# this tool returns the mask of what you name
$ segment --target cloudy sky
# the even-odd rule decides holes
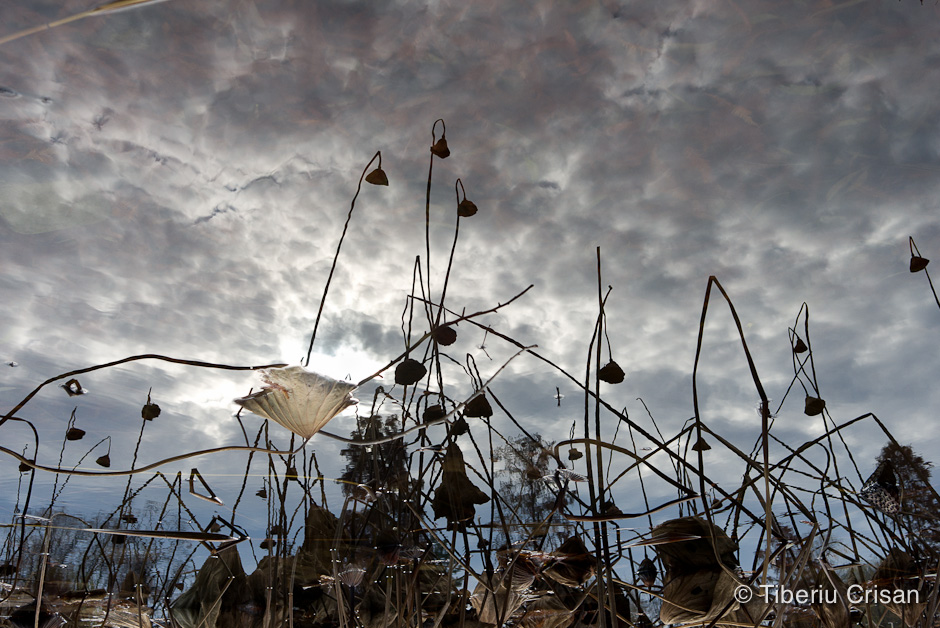
[[[142,353],[240,365],[302,362],[346,213],[364,167],[379,150],[390,186],[362,188],[321,320],[311,367],[339,378],[362,379],[403,351],[402,319],[418,254],[425,266],[425,197],[433,123],[444,118],[451,157],[434,161],[430,230],[431,291],[439,297],[453,237],[458,176],[480,213],[462,221],[446,301],[456,312],[488,309],[535,285],[521,300],[481,319],[583,379],[598,304],[597,247],[601,252],[609,339],[627,381],[604,389],[605,399],[651,430],[641,397],[665,434],[675,434],[693,413],[691,375],[707,279],[716,275],[734,301],[764,386],[777,407],[794,375],[787,331],[806,302],[819,389],[837,423],[874,411],[903,443],[936,461],[940,315],[925,276],[908,273],[910,235],[928,259],[940,252],[940,103],[936,96],[940,6],[897,0],[491,1],[308,2],[299,0],[172,1],[87,19],[0,45],[0,357],[3,361],[0,410],[6,412],[40,382],[59,373]],[[148,390],[165,411],[146,431],[140,463],[186,450],[243,442],[231,400],[259,384],[250,374],[172,366],[149,360],[82,376],[87,395],[70,399],[58,386],[48,387],[19,413],[40,431],[42,460],[55,464],[71,409],[89,444],[111,434],[113,468],[129,467]],[[715,294],[709,310],[698,381],[703,421],[748,451],[759,433],[758,400],[727,307]],[[559,441],[583,415],[583,398],[570,381],[537,359],[521,355],[491,388],[527,428]],[[0,37],[96,6],[82,0],[16,0],[0,5]],[[463,364],[469,352],[486,378],[516,349],[463,323],[450,355]],[[799,385],[780,409],[774,433],[794,446],[823,433],[822,420],[805,416]],[[169,473],[198,466],[225,500],[237,496],[240,480],[227,479],[246,459],[208,458],[166,466]],[[866,473],[885,439],[864,421],[844,436]],[[7,520],[17,494],[16,461],[0,459],[0,515]],[[18,452],[31,443],[28,428],[7,422],[0,443]],[[473,386],[459,365],[449,365],[448,393],[458,399]],[[309,446],[338,470],[338,444],[316,436]],[[705,460],[733,476],[743,470],[717,448]],[[337,418],[330,431],[349,433],[352,414]],[[80,492],[64,492],[66,507],[84,506]],[[85,450],[70,444],[65,461],[74,464]],[[286,431],[273,427],[276,443],[287,444]],[[246,427],[255,431],[261,420],[245,414]],[[556,385],[566,396],[559,408],[553,399]],[[369,405],[374,384],[357,395]],[[617,420],[604,418],[609,438]]]

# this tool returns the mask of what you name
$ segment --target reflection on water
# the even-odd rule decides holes
[[[48,285],[37,311],[57,313],[61,343],[40,362],[50,369],[120,338],[132,346],[161,343],[165,334],[219,355],[268,355],[282,349],[277,343],[220,333],[248,315],[288,326],[314,321],[305,363],[309,366],[324,303],[343,302],[342,316],[332,318],[334,346],[353,345],[341,326],[348,318],[383,365],[345,378],[319,376],[297,365],[208,362],[149,353],[59,372],[3,388],[7,395],[30,389],[0,419],[7,519],[0,566],[0,613],[4,626],[180,626],[186,628],[278,625],[448,628],[510,625],[537,628],[671,624],[757,625],[774,617],[785,623],[838,627],[896,617],[910,626],[935,619],[940,499],[930,483],[930,463],[898,440],[876,415],[833,418],[820,387],[806,306],[792,324],[783,402],[772,409],[734,303],[719,281],[709,277],[691,378],[693,417],[681,427],[647,413],[638,419],[609,400],[628,377],[626,359],[613,360],[602,250],[596,249],[597,300],[577,307],[590,312],[585,374],[574,375],[506,330],[529,288],[501,294],[476,310],[453,288],[462,272],[479,280],[455,254],[478,227],[503,220],[458,178],[442,213],[429,210],[445,163],[462,150],[447,141],[443,118],[434,121],[416,153],[430,160],[422,224],[371,233],[411,280],[391,334],[361,315],[383,291],[353,290],[338,261],[354,257],[369,272],[371,248],[342,249],[348,225],[394,220],[396,173],[378,151],[359,176],[315,317],[294,303],[305,290],[295,274],[322,276],[305,255],[327,230],[272,211],[258,220],[265,229],[244,229],[260,198],[307,205],[303,183],[320,175],[293,146],[294,126],[340,115],[348,96],[323,105],[314,94],[265,90],[265,80],[296,81],[289,62],[249,35],[261,19],[252,1],[234,3],[247,19],[211,22],[226,41],[216,61],[251,67],[212,93],[214,111],[186,110],[190,126],[178,127],[174,107],[158,113],[159,148],[136,136],[135,120],[104,97],[77,106],[63,131],[51,97],[3,86],[0,95],[31,131],[12,140],[16,166],[2,173],[4,225],[34,243],[57,244],[64,226],[87,228],[81,272],[62,262],[68,284],[84,295],[64,308]],[[725,323],[733,341],[719,348],[761,406],[744,436],[701,414],[698,375],[707,313],[717,304],[732,311]],[[143,27],[100,25],[93,36],[105,62],[89,76],[91,92],[105,94],[131,82],[125,61],[179,35],[170,25],[137,18]],[[223,243],[215,252],[246,247],[249,255],[178,262],[167,243],[198,245],[204,237]],[[316,63],[306,69],[341,92],[364,79],[358,63],[340,59],[323,78]],[[752,143],[763,143],[761,115],[697,87],[745,126]],[[567,411],[565,440],[545,434],[531,407],[537,399],[549,410]],[[180,47],[178,65],[208,84],[221,79],[201,66],[207,51]],[[770,582],[794,591],[825,591],[823,602],[800,603],[757,595]],[[127,305],[110,291],[112,283],[136,294],[119,330],[101,322],[103,313]],[[275,169],[248,163],[266,142],[292,145]],[[359,388],[360,399],[350,435],[328,430]],[[827,188],[827,201],[864,185],[867,166]],[[784,403],[793,417],[818,421],[811,436],[775,420]],[[891,593],[874,604],[857,605],[847,596],[851,585]],[[790,97],[825,97],[831,90],[808,82],[784,86]],[[93,272],[118,240],[125,254],[110,274]],[[82,56],[70,57],[62,72],[75,82],[89,72]],[[74,17],[97,17],[147,2],[113,2]],[[885,444],[877,458],[862,459],[852,450],[865,439]],[[357,200],[393,209],[367,220],[354,213]],[[540,381],[513,370],[524,358],[551,374]],[[265,31],[286,53],[295,36],[273,24]],[[699,45],[681,43],[669,61],[685,66]],[[705,181],[713,171],[699,151],[686,151]],[[927,261],[911,243],[911,272],[926,271]],[[151,281],[115,282],[130,265]],[[239,128],[260,127],[261,137],[242,143]],[[272,286],[243,278],[263,266]],[[336,10],[336,20],[357,26],[358,14]],[[233,401],[249,412],[222,422]],[[165,299],[151,296],[163,271],[174,276],[160,283]],[[561,186],[545,178],[536,185],[546,195]],[[141,97],[165,85],[135,84]],[[212,143],[215,134],[231,139],[224,152]],[[494,385],[511,373],[511,395]],[[198,180],[203,198],[186,205]],[[517,82],[511,70],[491,85]],[[341,170],[350,147],[337,147]],[[762,11],[755,24],[780,19]],[[850,7],[828,3],[825,14]],[[241,388],[255,370],[262,378]],[[382,105],[382,89],[368,94]]]
[[[753,625],[776,613],[837,628],[853,617],[870,618],[875,606],[848,605],[848,585],[890,592],[877,607],[914,624],[930,612],[926,602],[938,586],[933,568],[940,542],[928,464],[909,447],[885,446],[876,469],[865,482],[845,480],[828,469],[851,459],[846,443],[859,422],[876,423],[891,444],[895,439],[873,414],[830,427],[825,437],[790,446],[777,438],[768,399],[759,407],[766,434],[784,447],[766,467],[767,441],[743,453],[699,417],[669,438],[658,437],[585,387],[584,398],[596,404],[580,436],[553,443],[519,423],[491,386],[502,367],[484,379],[471,356],[467,363],[475,392],[461,399],[448,396],[447,355],[429,331],[388,364],[421,365],[422,374],[387,389],[376,387],[367,413],[361,409],[348,439],[321,428],[351,403],[354,385],[283,365],[246,367],[195,362],[157,356],[136,356],[119,362],[160,360],[200,369],[260,370],[265,387],[236,401],[281,425],[263,423],[253,437],[238,415],[246,443],[193,452],[184,445],[157,462],[136,463],[145,431],[159,428],[163,410],[148,392],[136,418],[140,428],[130,469],[114,469],[107,453],[97,459],[98,471],[62,465],[63,451],[85,439],[73,413],[61,438],[60,463],[48,464],[0,446],[3,452],[18,461],[21,484],[15,514],[5,530],[2,609],[10,626],[179,626],[185,628],[237,626],[518,626],[551,628],[667,624]],[[126,479],[122,497],[112,510],[89,518],[60,504],[72,478]],[[246,458],[233,504],[226,503],[197,465],[172,477],[154,469],[181,460],[203,463],[215,455]],[[343,442],[344,472],[333,481],[323,476],[316,453],[306,446],[313,433]],[[810,607],[757,595],[768,574],[794,590],[827,592],[828,598]],[[744,470],[738,487],[711,478],[699,456],[719,449]],[[70,399],[93,395],[78,379],[110,364],[67,372],[40,385]],[[626,512],[615,502],[625,482],[643,491],[644,511]],[[797,379],[815,385],[805,365],[813,359],[812,342],[793,345]],[[52,502],[35,507],[31,491],[36,474],[53,474]],[[260,535],[247,532],[245,522],[259,499],[267,519]],[[275,449],[270,432],[284,427],[294,432],[289,449]],[[498,407],[520,432],[509,438],[492,421]],[[20,416],[30,404],[31,394],[0,422],[33,424]],[[819,397],[806,396],[805,416],[827,412]],[[343,504],[330,507],[325,485],[340,484]],[[199,502],[228,510],[207,518],[197,513]],[[620,428],[631,433],[631,447],[616,443]],[[463,314],[453,320],[473,325],[481,313]],[[600,417],[615,419],[615,429],[601,427]],[[487,326],[504,343],[519,343]],[[599,368],[592,384],[597,391],[603,378]],[[834,566],[833,555],[854,564]],[[545,361],[532,347],[523,350]]]

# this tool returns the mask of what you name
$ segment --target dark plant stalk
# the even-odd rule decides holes
[[[356,200],[361,190],[363,181],[365,178],[369,167],[377,158],[379,162],[378,168],[381,169],[381,150],[377,152],[364,168],[359,180],[356,193],[354,195],[332,263],[330,271],[323,292],[314,325],[304,366],[309,366],[310,359],[322,313],[331,282],[338,260],[340,252],[355,206]]]
[[[923,269],[926,276],[932,293],[939,308],[940,308],[940,298],[937,293],[930,277],[929,272],[925,266]],[[911,256],[913,257],[916,251],[917,256],[920,256],[920,252],[915,243],[913,237],[909,237],[909,246],[911,250]]]
[[[152,359],[190,366],[228,370],[256,370],[270,368],[280,368],[288,365],[282,363],[257,366],[235,366],[174,358],[156,354],[141,354],[102,364],[75,370],[55,376],[43,382],[18,403],[4,416],[0,420],[0,426],[11,418],[47,385],[66,378],[134,361]]]

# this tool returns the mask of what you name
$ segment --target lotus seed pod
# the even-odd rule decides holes
[[[468,200],[465,199],[458,204],[457,212],[459,217],[465,218],[470,217],[476,214],[478,210],[475,204]]]
[[[376,169],[368,173],[365,178],[365,181],[373,185],[382,186],[388,186],[388,180],[384,171],[380,168],[376,168]]]
[[[109,468],[111,463],[109,454],[106,454],[96,459],[97,464],[102,467]]]
[[[692,447],[691,450],[698,452],[706,451],[711,449],[710,445],[705,441],[704,437],[700,437]]]
[[[486,398],[484,393],[482,393],[468,402],[463,413],[466,417],[477,418],[491,417],[493,413],[492,407]]]
[[[441,405],[432,405],[426,407],[422,415],[423,422],[427,423],[441,419],[446,416],[446,413]]]
[[[420,381],[426,375],[427,371],[426,367],[418,361],[411,358],[406,358],[396,367],[395,374],[395,380],[396,384],[405,385],[412,385]]]
[[[625,374],[621,367],[613,360],[611,360],[598,371],[598,376],[601,381],[612,384],[617,384],[624,381]]]
[[[448,436],[452,437],[456,437],[464,434],[469,431],[469,425],[463,417],[460,417],[450,425],[448,429]]]
[[[84,435],[85,435],[85,431],[78,428],[72,427],[67,430],[66,435],[66,440],[72,441],[81,440]]]
[[[450,346],[457,340],[457,332],[450,325],[440,325],[431,333],[434,339],[440,346]]]
[[[910,272],[915,273],[925,269],[929,262],[928,258],[924,258],[919,256],[912,256],[910,262]]]
[[[805,402],[804,413],[808,416],[815,416],[820,414],[824,409],[826,404],[824,400],[818,397],[806,396]]]
[[[147,402],[142,408],[141,415],[144,420],[152,420],[160,415],[161,411],[160,407],[156,404]]]
[[[801,338],[797,338],[797,340],[793,346],[793,352],[797,354],[803,353],[809,350],[807,346]]]
[[[432,154],[442,159],[447,158],[450,154],[446,139],[442,136],[430,149]]]

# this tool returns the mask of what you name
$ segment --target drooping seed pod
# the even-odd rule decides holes
[[[809,350],[807,346],[801,338],[797,337],[797,339],[793,346],[793,352],[797,354],[803,353]]]
[[[427,373],[427,369],[423,364],[412,358],[406,358],[396,367],[395,374],[395,380],[396,384],[405,385],[413,385],[420,381]]]
[[[493,416],[493,410],[484,393],[480,393],[465,405],[464,415],[467,417],[476,418],[487,418]]]
[[[102,456],[96,459],[97,464],[102,467],[109,468],[111,464],[109,453]]]
[[[141,413],[142,419],[150,421],[160,416],[161,410],[158,404],[151,403],[148,401],[142,408]]]
[[[597,372],[600,380],[610,384],[614,384],[623,383],[625,376],[625,374],[621,367],[613,360],[611,360]]]
[[[694,451],[699,452],[706,451],[711,449],[711,447],[704,438],[705,437],[700,437],[691,448]]]
[[[74,441],[81,440],[85,434],[85,431],[74,427],[72,427],[67,430],[66,435],[66,439],[70,441]]]
[[[368,173],[365,178],[365,181],[373,185],[382,186],[388,186],[388,179],[384,171],[380,168],[376,168],[376,169]]]
[[[915,273],[925,269],[929,263],[929,259],[923,257],[917,256],[912,256],[910,262],[910,272]]]
[[[447,158],[450,154],[446,139],[442,136],[436,143],[431,146],[430,150],[432,154],[442,159]]]
[[[422,415],[422,421],[426,423],[438,420],[446,416],[446,412],[442,406],[435,404],[436,405],[427,406]]]
[[[456,437],[464,434],[469,431],[469,425],[464,417],[459,417],[452,423],[451,423],[448,429],[448,437]]]
[[[808,416],[815,416],[821,414],[824,409],[825,409],[826,403],[822,398],[814,397],[807,395],[805,399],[804,413]]]
[[[451,325],[440,325],[432,332],[432,336],[437,343],[442,346],[451,346],[457,339],[457,334]]]
[[[472,216],[476,214],[478,210],[477,206],[472,202],[464,198],[458,205],[457,212],[459,217],[463,218],[467,218]]]

